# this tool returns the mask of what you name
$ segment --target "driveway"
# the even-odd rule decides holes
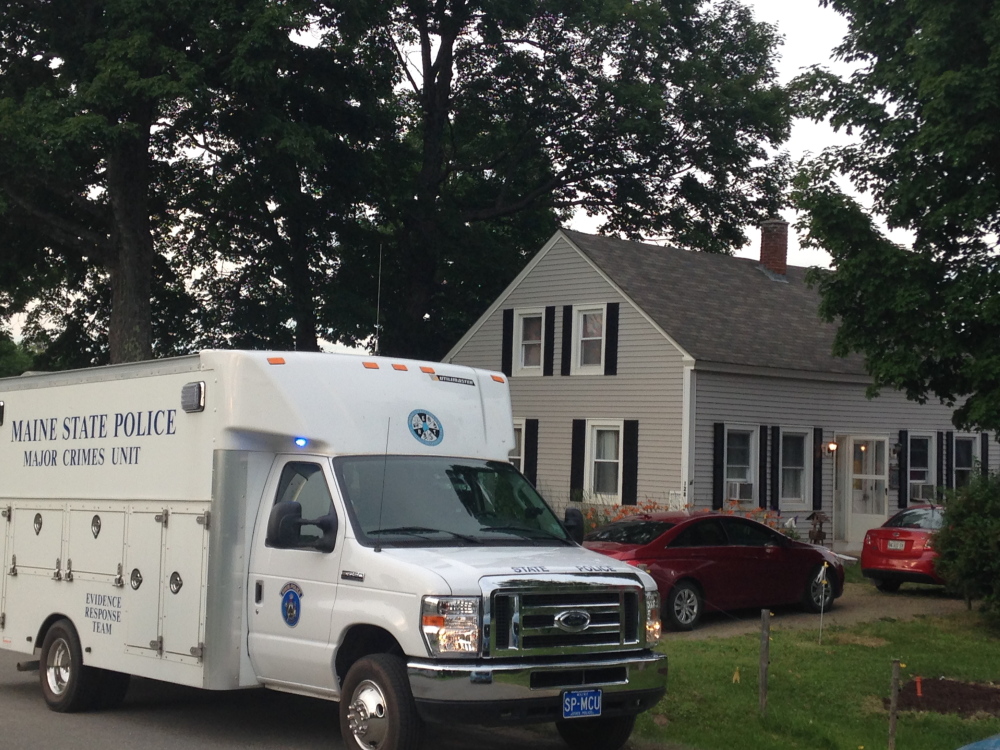
[[[962,599],[947,596],[941,586],[904,585],[897,593],[889,594],[879,592],[870,582],[860,583],[845,583],[843,595],[837,599],[831,610],[823,614],[823,626],[846,626],[890,617],[896,620],[908,620],[918,616],[947,614],[964,609],[966,605]],[[694,631],[679,633],[667,633],[665,639],[669,643],[674,640],[698,640],[710,638],[723,638],[760,631],[760,609],[730,613],[706,613],[699,627]],[[775,607],[771,627],[775,629],[816,629],[819,625],[820,615],[805,612],[798,606]]]

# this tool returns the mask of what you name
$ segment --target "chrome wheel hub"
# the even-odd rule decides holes
[[[61,638],[54,642],[49,650],[45,667],[46,671],[46,678],[49,689],[53,695],[60,696],[65,692],[72,675],[71,668],[71,656],[68,643]]]
[[[359,746],[368,750],[376,750],[382,746],[388,731],[388,722],[384,695],[378,685],[371,681],[365,680],[359,684],[353,693],[348,711],[349,727]]]

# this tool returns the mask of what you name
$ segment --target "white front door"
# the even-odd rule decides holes
[[[848,440],[845,467],[848,474],[845,490],[847,525],[847,543],[859,549],[867,531],[884,523],[887,517],[888,503],[888,438],[863,437],[851,436]]]

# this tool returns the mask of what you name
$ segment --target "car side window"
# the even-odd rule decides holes
[[[725,525],[729,538],[730,544],[740,546],[748,546],[761,547],[771,544],[776,544],[777,540],[774,534],[769,530],[758,525],[737,519],[726,519]]]
[[[722,546],[726,544],[726,536],[717,519],[708,519],[694,523],[685,529],[668,545],[672,548],[681,547],[701,547]]]
[[[295,502],[301,506],[301,517],[303,521],[314,521],[333,514],[332,497],[320,464],[305,462],[289,462],[282,470],[275,497],[275,505],[284,502]],[[297,537],[282,539],[281,547],[308,547],[315,543],[323,534],[322,528],[313,524],[305,523],[298,527]]]

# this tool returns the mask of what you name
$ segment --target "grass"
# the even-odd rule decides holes
[[[826,629],[820,646],[817,631],[773,629],[770,650],[767,717],[760,718],[758,707],[759,634],[700,641],[666,641],[659,647],[671,657],[668,695],[656,708],[640,717],[633,739],[640,745],[696,750],[880,750],[888,746],[888,713],[882,702],[890,693],[892,659],[899,658],[906,666],[900,671],[904,682],[919,674],[925,678],[943,676],[976,683],[1000,681],[1000,635],[975,611],[938,618],[925,617],[901,623],[890,618],[850,627]],[[950,750],[1000,732],[1000,717],[964,718],[927,712],[902,712],[897,723],[897,747],[907,750]]]

